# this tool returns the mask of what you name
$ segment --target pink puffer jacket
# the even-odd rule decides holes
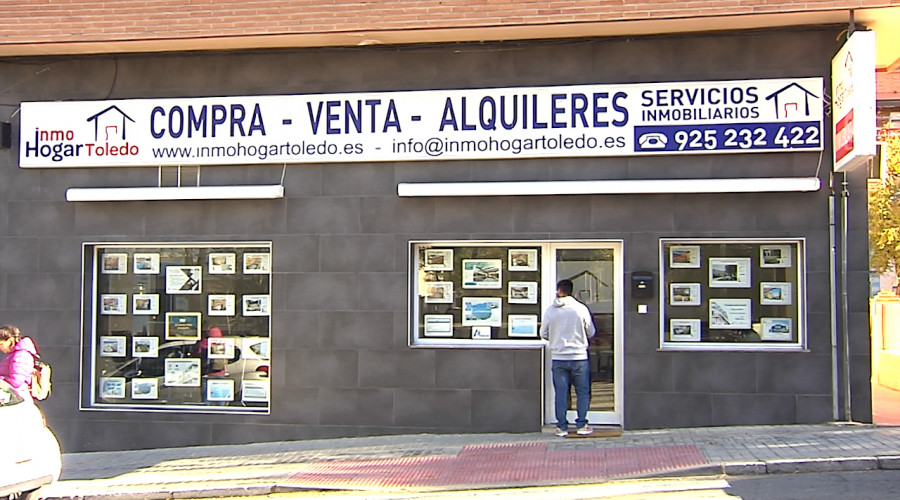
[[[34,368],[35,358],[37,351],[34,342],[28,337],[22,337],[9,353],[0,361],[0,379],[5,380],[19,396],[28,401],[33,401],[30,391],[30,387]]]

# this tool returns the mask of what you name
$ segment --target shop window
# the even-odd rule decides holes
[[[660,290],[661,310],[661,344],[664,349],[800,349],[805,348],[804,270],[804,240],[678,240],[662,239],[660,256],[663,278]]]
[[[542,261],[545,257],[542,243],[521,244],[411,243],[411,309],[412,313],[411,345],[504,347],[541,346],[539,331],[541,313]]]
[[[85,245],[85,359],[90,388],[83,397],[82,406],[89,409],[152,410],[238,412],[269,412],[270,332],[272,252],[270,243],[251,244],[201,244],[183,245],[107,244]]]

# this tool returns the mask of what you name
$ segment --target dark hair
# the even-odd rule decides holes
[[[11,325],[4,325],[0,327],[0,341],[4,341],[9,339],[13,339],[14,343],[18,343],[20,339],[21,335],[20,329],[18,327]]]
[[[572,281],[567,279],[562,279],[557,284],[557,290],[568,296],[572,295],[574,289],[574,285]]]

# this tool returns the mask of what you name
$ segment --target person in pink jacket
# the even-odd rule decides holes
[[[0,349],[5,355],[0,362],[0,379],[6,381],[17,394],[26,401],[33,401],[30,389],[37,351],[35,344],[30,337],[22,337],[19,328],[11,325],[0,326]]]

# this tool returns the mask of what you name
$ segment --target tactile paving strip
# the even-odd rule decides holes
[[[439,456],[396,458],[355,461],[327,461],[301,465],[301,470],[285,481],[283,486],[326,489],[415,488],[431,488],[438,487],[536,484],[556,482],[570,482],[640,475],[659,471],[676,470],[708,463],[700,449],[693,445],[561,450],[548,450],[547,443],[466,446],[457,456]]]

